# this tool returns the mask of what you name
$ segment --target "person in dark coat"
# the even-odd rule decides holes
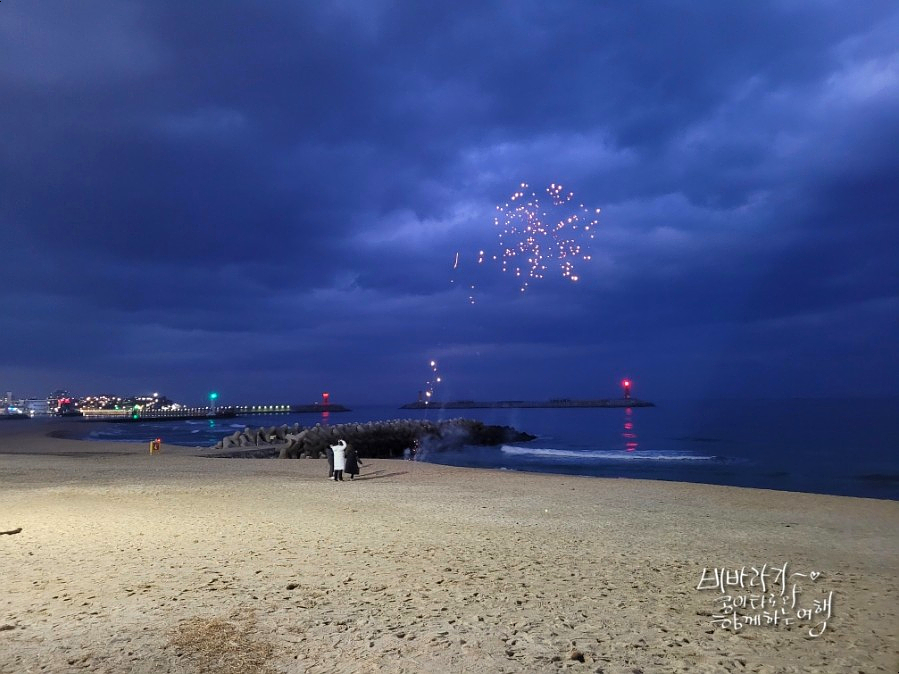
[[[329,468],[328,478],[332,480],[334,473],[334,453],[332,447],[328,446],[326,450],[326,454],[328,462]]]
[[[359,468],[362,464],[355,449],[351,444],[346,447],[345,472],[349,475],[351,480],[360,472]]]

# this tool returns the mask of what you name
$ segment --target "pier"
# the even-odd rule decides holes
[[[314,403],[305,405],[247,405],[222,407],[217,409],[233,411],[235,415],[282,414],[288,414],[307,413],[318,414],[326,412],[334,413],[337,412],[349,412],[351,409],[339,404],[324,403]]]
[[[314,403],[305,405],[296,404],[278,405],[238,405],[228,406],[180,408],[176,410],[136,410],[132,409],[100,410],[84,409],[81,415],[85,420],[117,422],[134,422],[158,420],[178,421],[176,420],[223,419],[253,415],[317,414],[347,412],[352,410],[339,404],[329,404]]]

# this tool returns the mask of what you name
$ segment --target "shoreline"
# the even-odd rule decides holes
[[[12,430],[0,430],[0,531],[22,530],[0,538],[0,557],[9,570],[0,615],[0,672],[73,672],[228,671],[223,664],[256,652],[261,659],[241,668],[247,672],[545,671],[746,672],[893,672],[899,662],[899,506],[891,501],[670,482],[590,478],[453,467],[388,459],[367,460],[358,479],[335,484],[325,478],[325,461],[215,460],[180,447],[151,456],[142,445],[74,440]],[[799,598],[806,604],[833,591],[832,615],[821,637],[809,637],[807,626],[745,626],[736,632],[711,624],[720,592],[696,589],[708,569],[786,564],[796,573],[820,572],[814,585],[806,579]],[[215,661],[201,644],[215,642]]]
[[[0,453],[29,454],[33,443],[23,446],[5,440],[10,438],[44,436],[51,439],[71,441],[64,449],[60,446],[53,452],[40,448],[39,453],[61,455],[103,454],[108,455],[139,455],[149,452],[145,441],[123,440],[98,440],[88,437],[91,431],[105,429],[106,420],[59,418],[52,417],[32,421],[31,425],[9,424],[0,425]],[[433,462],[426,460],[419,463],[470,470],[488,470],[519,473],[523,475],[551,475],[606,480],[629,479],[654,483],[671,483],[729,487],[743,489],[756,489],[766,492],[847,497],[899,503],[899,498],[892,495],[851,494],[829,491],[787,490],[776,486],[711,482],[658,477],[647,478],[623,475],[529,469],[525,467],[496,467]],[[247,459],[278,459],[286,443],[266,442],[222,449],[215,445],[184,445],[163,442],[162,453],[207,458]],[[894,473],[871,473],[860,477],[875,482],[896,480]],[[402,457],[379,457],[398,461]]]

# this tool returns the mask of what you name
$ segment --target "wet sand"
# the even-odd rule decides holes
[[[0,421],[0,533],[0,552],[0,672],[555,672],[899,672],[899,502],[664,482],[569,477],[457,468],[390,460],[366,460],[359,479],[337,483],[327,480],[324,460],[211,459],[188,448],[167,447],[152,456],[143,445],[66,440],[78,422]],[[723,605],[723,592],[696,586],[713,584],[712,568],[760,567],[766,563],[809,575],[788,577],[783,598],[772,574],[766,592],[784,612],[778,623],[726,629],[712,623]],[[750,572],[725,594],[759,598],[758,576]],[[832,613],[820,637],[808,635],[825,615],[832,591]],[[820,612],[800,621],[796,609],[817,607]]]

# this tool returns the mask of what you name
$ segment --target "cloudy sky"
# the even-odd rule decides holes
[[[435,358],[442,378],[437,398],[530,399],[615,396],[625,375],[641,398],[880,395],[899,393],[899,235],[899,10],[894,2],[539,2],[336,0],[18,2],[0,2],[0,263],[0,389],[23,397],[65,387],[74,394],[159,392],[194,403],[216,388],[223,402],[312,402],[326,389],[336,403],[407,402],[425,388]],[[500,246],[495,216],[523,181],[537,195],[559,182],[587,209],[602,208],[593,240],[571,231],[592,257],[577,260],[577,283],[563,277],[546,240],[546,273],[527,287],[490,257]]]

